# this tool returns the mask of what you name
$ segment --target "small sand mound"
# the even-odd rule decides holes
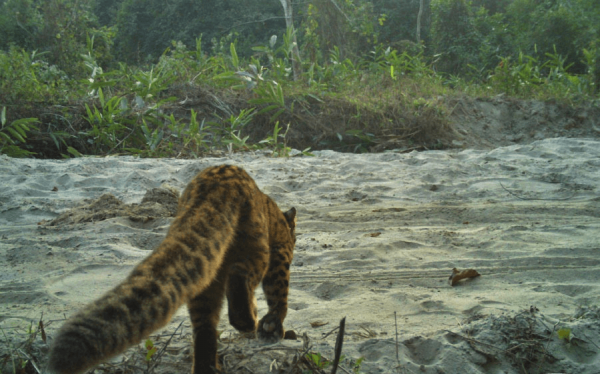
[[[83,204],[72,209],[62,214],[53,220],[40,222],[49,226],[54,226],[64,224],[72,224],[88,222],[97,222],[116,217],[126,217],[133,221],[140,222],[138,221],[146,222],[155,218],[170,217],[175,216],[177,209],[178,197],[178,193],[175,189],[166,187],[161,187],[152,189],[147,191],[140,204],[126,204],[111,194],[105,194],[94,200],[84,200]]]

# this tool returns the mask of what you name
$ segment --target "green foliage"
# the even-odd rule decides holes
[[[557,98],[570,102],[597,99],[600,76],[600,10],[595,0],[549,0],[425,0],[421,44],[413,43],[419,2],[411,0],[347,0],[339,1],[317,0],[294,4],[297,36],[285,27],[278,2],[259,0],[251,3],[234,0],[230,2],[175,0],[164,3],[157,0],[50,0],[45,2],[4,0],[0,20],[0,106],[8,106],[12,116],[41,118],[43,131],[34,132],[33,123],[2,123],[2,153],[28,152],[33,149],[44,157],[50,153],[39,149],[40,144],[56,146],[64,157],[122,152],[149,157],[196,157],[215,150],[244,151],[263,147],[273,149],[274,156],[288,156],[296,138],[344,151],[363,152],[381,148],[389,140],[402,138],[417,142],[417,133],[438,131],[427,126],[442,123],[446,114],[435,98],[456,93],[480,95],[505,94],[525,98]],[[300,41],[304,73],[299,82],[292,79],[294,36]]]
[[[153,343],[151,339],[147,339],[145,342],[145,347],[147,351],[147,353],[145,359],[147,362],[151,361],[154,354],[156,353],[157,349],[157,348]]]
[[[120,5],[115,24],[117,28],[116,47],[120,59],[132,63],[147,63],[156,61],[171,44],[172,40],[180,41],[186,45],[193,45],[198,36],[203,35],[203,48],[217,47],[222,37],[236,33],[238,41],[238,53],[242,56],[249,56],[251,52],[250,47],[265,41],[272,35],[280,32],[285,29],[285,23],[281,14],[281,5],[277,2],[262,0],[247,2],[236,0],[226,2],[215,0],[204,0],[200,1],[178,0],[166,2],[158,0],[125,0]]]
[[[209,136],[209,132],[205,131],[204,120],[200,124],[197,120],[197,113],[192,109],[191,111],[190,122],[188,131],[179,136],[182,136],[183,150],[189,149],[193,156],[197,157],[200,152],[208,148],[205,138]]]
[[[251,59],[254,65],[260,65],[260,61],[265,61],[267,65],[265,68],[268,72],[269,77],[277,81],[287,80],[291,77],[293,57],[292,55],[294,46],[294,34],[291,29],[286,29],[286,30],[283,36],[283,44],[276,48],[278,38],[277,35],[272,35],[267,45],[265,46],[256,46],[251,49],[258,53],[254,56],[261,58],[258,60],[253,56]]]
[[[10,45],[18,46],[27,50],[32,50],[36,48],[36,42],[38,30],[43,27],[43,19],[42,14],[36,9],[36,1],[32,0],[5,0],[0,6],[0,41],[0,50],[8,50]]]
[[[231,61],[234,69],[239,69],[240,62],[235,47],[235,43],[231,43],[230,45]]]
[[[155,72],[153,67],[148,71],[140,71],[134,74],[135,84],[131,90],[140,98],[145,101],[152,100],[158,98],[160,93],[168,88],[170,84],[174,81],[174,77],[171,71],[164,69],[159,69]]]
[[[159,154],[156,153],[158,145],[160,144],[164,136],[164,131],[158,127],[151,131],[144,118],[142,121],[141,129],[143,133],[145,140],[146,146],[148,147],[147,154],[150,157],[155,157]]]
[[[195,41],[195,49],[188,50],[187,46],[180,41],[172,41],[171,46],[160,58],[157,65],[164,71],[170,72],[171,76],[170,79],[181,82],[192,83],[213,77],[217,71],[222,71],[224,67],[216,62],[217,58],[213,57],[209,57],[203,52],[202,45],[202,38],[198,37]]]
[[[82,56],[91,72],[89,80],[88,91],[91,96],[97,96],[99,105],[90,106],[85,103],[86,114],[85,118],[92,128],[84,134],[88,137],[88,142],[93,148],[95,152],[110,152],[118,147],[134,153],[145,153],[136,147],[143,145],[148,148],[148,156],[154,157],[159,155],[159,146],[165,134],[163,120],[167,121],[172,131],[180,128],[177,120],[172,116],[166,116],[162,111],[162,107],[167,103],[173,101],[173,97],[161,98],[161,93],[167,89],[174,80],[175,76],[172,70],[166,69],[164,63],[146,70],[131,71],[125,64],[120,65],[120,69],[106,74],[88,54]],[[126,90],[120,95],[113,95],[110,87],[117,87],[118,85],[125,86],[119,90]],[[132,95],[134,98],[132,108],[128,105],[125,95]],[[108,95],[104,93],[103,88],[107,89]],[[130,143],[125,145],[126,140]]]
[[[340,142],[345,145],[353,146],[352,153],[365,153],[369,151],[369,148],[375,144],[375,135],[364,130],[358,129],[354,129],[352,130],[348,130],[344,133],[348,136],[355,138],[357,140],[354,142],[344,143],[342,135],[338,133],[337,135]]]
[[[579,75],[568,72],[571,65],[567,65],[567,58],[555,53],[546,53],[546,61],[542,63],[534,57],[520,53],[517,60],[513,62],[510,57],[503,58],[490,76],[489,83],[497,90],[512,96],[523,97],[530,97],[537,92],[556,98],[575,99],[594,95],[596,88],[594,81],[594,67],[595,61],[593,52],[583,50],[586,57],[584,61],[589,74]]]
[[[243,109],[236,115],[230,115],[230,117],[225,119],[221,117],[221,123],[213,122],[209,122],[209,125],[213,125],[212,129],[215,142],[219,142],[229,147],[230,150],[245,150],[249,148],[246,144],[249,136],[242,137],[242,130],[251,122],[255,112],[254,108],[249,109]]]
[[[79,56],[86,51],[86,37],[93,34],[96,38],[98,47],[91,53],[103,64],[108,64],[112,59],[110,52],[114,32],[108,28],[97,28],[96,18],[90,11],[90,0],[52,0],[44,1],[22,0],[8,0],[1,5],[0,18],[0,49],[6,51],[12,46],[19,47],[28,51],[39,50],[38,57],[42,55],[45,63],[73,77],[80,77],[84,70],[82,62]]]
[[[520,53],[516,62],[511,62],[511,57],[503,58],[494,71],[494,74],[491,76],[490,83],[502,92],[512,95],[530,95],[537,85],[541,84],[543,80],[540,73],[539,63],[535,58]]]
[[[305,370],[304,373],[309,374],[314,373],[314,370],[319,370],[321,373],[323,369],[328,368],[333,362],[328,360],[319,353],[309,352],[304,355],[306,359],[310,364],[312,366],[312,370]],[[362,363],[365,357],[361,357],[355,360],[353,359],[348,360],[348,365],[352,371],[352,373],[359,374]],[[339,362],[341,363],[345,360],[345,356],[341,355]],[[346,372],[351,372],[346,369],[343,370]]]
[[[587,67],[587,75],[591,78],[589,83],[591,88],[590,91],[596,93],[600,92],[599,90],[600,84],[600,38],[599,40],[591,43],[590,50],[584,49],[584,54]],[[600,28],[598,32],[600,36]]]
[[[34,124],[39,122],[37,118],[24,118],[13,121],[9,124],[6,117],[6,107],[3,107],[0,113],[0,154],[5,154],[11,157],[26,157],[35,154],[35,152],[31,152],[23,149],[18,145],[25,144],[28,133],[32,130],[39,130]]]
[[[364,0],[349,0],[332,2],[328,0],[313,0],[309,5],[306,11],[306,15],[301,28],[304,34],[302,46],[308,53],[308,60],[314,64],[335,47],[339,48],[340,58],[360,56],[361,51],[370,49],[372,45],[376,44],[378,39],[377,18],[374,14],[372,2]]]
[[[435,77],[435,72],[427,62],[422,53],[416,55],[412,55],[407,52],[404,52],[400,54],[395,50],[391,50],[389,48],[384,51],[381,60],[385,66],[389,66],[391,71],[395,71],[396,74],[409,75],[416,77]]]
[[[86,34],[86,48],[87,54],[99,62],[97,64],[105,69],[117,65],[115,61],[112,53],[116,31],[114,27],[106,27],[102,27],[88,30]]]
[[[552,53],[553,51],[566,58],[566,62],[571,65],[571,71],[575,73],[585,73],[585,67],[581,61],[582,57],[582,48],[587,46],[585,33],[588,26],[581,24],[581,19],[568,7],[561,4],[549,9],[538,8],[538,11],[534,12],[534,17],[533,21],[534,25],[531,42],[535,45],[540,54]]]
[[[273,81],[267,81],[254,88],[257,98],[248,100],[250,104],[264,107],[257,113],[259,114],[275,112],[270,116],[270,121],[273,122],[286,110],[285,99],[281,85]]]
[[[49,63],[57,66],[71,76],[78,77],[85,71],[80,56],[81,54],[85,53],[86,37],[88,31],[92,30],[97,25],[94,17],[89,11],[89,0],[82,1],[72,0],[50,0],[39,3],[41,6],[40,10],[43,15],[44,24],[38,34],[36,44],[44,47],[48,53],[47,57]]]
[[[121,1],[122,0],[93,0],[92,3],[92,11],[96,16],[100,25],[105,26],[113,26],[116,22],[117,15]]]
[[[571,329],[567,328],[562,328],[557,331],[558,338],[561,339],[565,340],[566,342],[570,342],[570,340],[572,337]]]
[[[564,57],[571,73],[584,74],[586,67],[583,61],[583,49],[589,47],[591,43],[599,38],[597,25],[600,21],[600,12],[596,3],[592,6],[593,1],[587,0],[568,1],[564,0],[543,1],[527,0],[515,0],[507,8],[504,17],[506,24],[510,25],[511,31],[514,36],[513,49],[513,57],[517,50],[540,59],[544,58],[547,53],[557,53]]]
[[[30,323],[26,328],[20,327],[18,328],[19,332],[16,334],[24,335],[25,340],[17,344],[13,344],[12,339],[8,337],[4,328],[0,328],[0,330],[4,339],[3,343],[7,344],[5,354],[1,363],[0,364],[0,371],[3,373],[9,373],[5,369],[10,370],[11,373],[15,374],[26,373],[32,371],[39,371],[34,361],[31,360],[31,353],[33,349],[33,344],[35,341],[39,332],[43,330],[43,324],[41,320],[36,329],[33,327],[33,323]],[[14,331],[11,335],[15,336]]]
[[[102,89],[98,89],[98,95],[100,107],[84,105],[87,114],[85,118],[92,127],[85,135],[89,137],[88,143],[95,148],[95,152],[112,149],[118,145],[127,128],[125,125],[125,114],[127,110],[126,104],[123,98],[115,96],[107,100],[104,96]]]
[[[40,55],[36,51],[29,53],[17,47],[11,46],[7,52],[0,51],[0,102],[7,104],[41,101],[49,101],[68,96],[66,78],[64,73],[54,65],[50,65],[44,61],[39,59]]]
[[[530,43],[529,40],[531,36],[532,18],[538,4],[538,2],[531,0],[514,0],[507,8],[504,17],[506,23],[511,25],[511,29],[515,38],[512,46],[517,50],[522,50],[528,47]]]
[[[366,359],[363,357],[361,357],[355,360],[350,360],[350,365],[353,372],[353,373],[358,374],[362,365],[363,360]]]
[[[290,152],[291,148],[287,147],[286,140],[286,136],[288,132],[290,127],[289,122],[284,133],[280,133],[282,129],[279,125],[279,121],[277,121],[274,126],[273,134],[265,139],[258,143],[270,147],[273,151],[273,157],[289,157]],[[308,148],[302,152],[304,153],[308,152]],[[281,143],[279,140],[280,137],[283,141]]]
[[[340,86],[344,82],[352,81],[358,78],[362,69],[358,66],[349,58],[342,59],[340,50],[336,46],[329,52],[329,63],[325,63],[322,65],[312,63],[308,71],[309,78],[308,83],[317,87],[324,91],[330,90]],[[363,67],[367,62],[363,62]]]
[[[472,7],[479,8],[477,7],[483,8],[488,12],[492,15],[505,12],[507,7],[514,1],[512,0],[471,0]]]
[[[319,369],[324,369],[331,365],[331,361],[326,360],[324,357],[322,357],[321,353],[310,353],[310,352],[306,354],[306,358],[312,362]]]
[[[437,65],[442,72],[453,74],[464,74],[467,70],[469,64],[474,65],[478,65],[478,52],[477,48],[481,43],[481,38],[474,26],[472,16],[472,11],[468,0],[432,0],[432,26],[431,30],[434,52],[438,57]]]
[[[481,42],[478,48],[477,55],[477,65],[471,65],[472,69],[466,75],[480,80],[485,79],[484,72],[493,69],[500,61],[502,57],[514,56],[513,52],[515,36],[511,28],[507,23],[503,14],[497,13],[490,15],[490,11],[486,8],[482,6],[475,13],[473,20],[473,25],[481,39]]]

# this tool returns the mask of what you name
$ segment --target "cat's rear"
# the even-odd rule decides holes
[[[280,339],[281,324],[287,310],[287,282],[294,243],[295,209],[291,210],[284,215],[272,200],[262,193],[248,174],[239,167],[225,165],[204,170],[187,186],[179,202],[178,212],[164,241],[147,258],[137,265],[125,281],[69,319],[60,329],[53,341],[47,368],[47,374],[79,374],[90,368],[140,342],[153,332],[166,325],[181,305],[187,302],[194,327],[195,353],[194,373],[208,373],[218,366],[216,359],[216,326],[224,293],[231,297],[230,304],[244,307],[250,310],[250,318],[256,319],[255,308],[251,305],[254,299],[254,288],[267,273],[263,286],[267,292],[272,283],[283,284],[278,274],[282,273],[279,268],[285,269],[285,301],[270,302],[269,313],[262,320],[275,321],[278,329],[275,337]],[[248,284],[248,269],[254,276],[252,287],[246,290],[215,288],[214,284],[226,284],[228,278],[233,277],[238,284]],[[269,248],[277,247],[290,253],[269,261]],[[264,269],[254,271],[252,259]],[[210,331],[202,336],[196,336],[197,329]],[[256,329],[258,323],[250,323],[248,329]],[[206,311],[212,312],[208,321]]]

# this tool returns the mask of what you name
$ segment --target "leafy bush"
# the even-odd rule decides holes
[[[86,35],[97,26],[94,15],[89,10],[90,0],[83,1],[71,0],[49,0],[40,3],[40,11],[43,15],[44,23],[36,38],[36,44],[42,47],[42,52],[48,52],[45,56],[50,64],[54,65],[74,78],[80,78],[85,71],[80,55],[86,52]]]
[[[594,53],[584,49],[585,58],[584,62],[587,67],[588,74],[580,75],[569,72],[570,65],[567,65],[567,58],[556,53],[547,53],[543,63],[531,56],[520,53],[517,59],[513,61],[510,57],[503,58],[490,76],[489,82],[495,90],[513,96],[527,98],[540,94],[549,97],[571,100],[577,100],[594,95],[596,88],[594,81]]]
[[[40,59],[40,55],[35,52],[29,53],[17,47],[11,46],[7,52],[0,51],[0,102],[4,104],[18,104],[34,102],[50,102],[60,98],[67,96],[67,84],[65,80],[66,76],[57,66],[51,65]]]
[[[587,46],[585,32],[588,26],[581,24],[581,19],[576,16],[573,11],[565,6],[558,5],[549,9],[538,8],[538,11],[533,14],[534,18],[532,23],[535,25],[533,31],[531,42],[539,54],[544,55],[547,53],[556,53],[566,58],[566,63],[571,66],[570,72],[580,74],[585,73],[585,66],[582,60],[582,48]]]
[[[315,0],[310,3],[305,12],[306,16],[302,24],[303,36],[300,42],[303,48],[308,54],[308,59],[312,64],[320,60],[337,46],[341,58],[353,58],[361,55],[364,51],[368,51],[378,40],[377,20],[374,16],[373,3],[365,0],[361,0],[334,2],[327,0]]]
[[[479,52],[478,47],[481,43],[481,36],[474,27],[470,5],[466,0],[432,0],[432,26],[431,30],[434,53],[439,56],[436,66],[443,72],[451,74],[463,74],[468,72],[468,65],[479,65],[478,56]]]
[[[511,57],[503,58],[494,71],[491,77],[490,82],[496,89],[509,95],[518,96],[531,95],[535,88],[543,82],[538,61],[533,57],[520,53],[517,60],[513,63]]]
[[[472,69],[466,75],[480,81],[485,79],[485,72],[495,68],[503,57],[514,57],[514,44],[515,36],[510,26],[506,23],[504,14],[498,13],[491,15],[487,8],[480,7],[475,14],[473,20],[474,26],[481,38],[481,42],[478,48],[478,57],[477,61],[478,65],[472,65]]]
[[[32,50],[36,48],[36,42],[37,36],[43,25],[43,16],[37,9],[35,5],[36,1],[32,0],[5,0],[0,6],[0,35],[3,35],[0,39],[0,50],[8,50],[9,46],[13,45],[18,46],[27,50]]]

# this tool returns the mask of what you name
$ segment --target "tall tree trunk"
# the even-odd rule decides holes
[[[424,0],[420,0],[420,5],[417,20],[416,43],[420,45],[421,37],[420,39],[421,25],[421,17],[423,12]]]
[[[286,22],[286,27],[291,30],[292,36],[292,68],[294,81],[298,81],[302,75],[301,64],[301,60],[299,51],[295,31],[293,24],[293,12],[291,4],[291,0],[280,0],[281,3],[284,9],[284,14]]]

